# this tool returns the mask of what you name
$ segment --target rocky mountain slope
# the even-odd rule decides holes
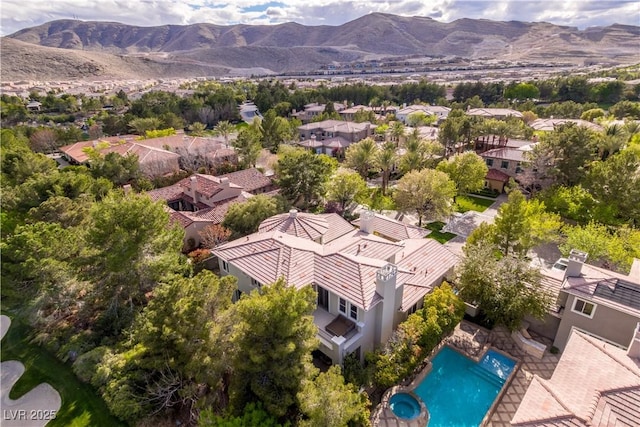
[[[196,24],[187,26],[169,25],[154,27],[140,27],[111,22],[86,22],[75,20],[61,20],[22,30],[1,39],[2,80],[40,76],[111,78],[134,75],[142,77],[220,75],[230,72],[278,73],[314,70],[323,65],[394,56],[457,57],[472,59],[490,58],[512,61],[541,61],[627,63],[640,62],[638,39],[640,27],[618,25],[591,28],[584,30],[545,23],[505,22],[465,19],[444,23],[423,17],[403,17],[385,14],[373,13],[339,26],[308,26],[292,23],[269,26]]]

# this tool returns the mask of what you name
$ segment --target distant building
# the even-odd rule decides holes
[[[505,108],[471,108],[466,111],[466,115],[503,120],[509,117],[523,118],[523,114],[516,110]]]
[[[257,194],[275,192],[275,186],[271,180],[256,169],[252,168],[218,176],[196,174],[184,179],[173,185],[149,191],[147,194],[155,201],[161,200],[167,202],[167,209],[173,221],[180,224],[185,230],[185,246],[190,246],[186,243],[192,238],[191,245],[197,247],[200,243],[200,231],[209,225],[221,223],[229,208],[234,203],[240,203]]]

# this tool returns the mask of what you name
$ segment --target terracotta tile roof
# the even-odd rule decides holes
[[[227,178],[229,182],[243,188],[245,191],[250,192],[263,188],[269,187],[273,185],[271,179],[266,176],[256,168],[252,168],[221,175],[217,178]]]
[[[368,310],[383,298],[376,293],[376,272],[387,263],[390,258],[402,252],[407,255],[400,261],[396,280],[397,286],[407,283],[422,287],[420,292],[410,288],[409,294],[418,299],[430,290],[455,261],[455,256],[435,240],[413,239],[397,243],[352,228],[349,224],[336,214],[317,215],[297,213],[294,217],[284,214],[267,219],[261,225],[258,232],[214,248],[213,254],[232,264],[261,283],[271,283],[282,275],[290,285],[298,287],[314,283],[324,287],[363,309]],[[330,234],[327,230],[333,228],[335,223],[341,229],[338,236],[326,244],[319,243],[319,236]],[[417,267],[412,271],[408,270],[413,266]]]
[[[499,170],[495,169],[489,169],[489,170],[485,178],[488,180],[493,180],[501,182],[508,182],[510,178],[510,176],[503,172]]]
[[[178,200],[182,198],[184,190],[180,185],[176,184],[169,186],[160,188],[147,191],[147,193],[153,201],[157,201],[162,200],[169,202]]]
[[[430,231],[419,227],[404,223],[380,214],[375,213],[373,224],[373,231],[390,239],[398,241],[413,238],[422,238],[430,233]],[[352,224],[359,226],[360,222],[360,219],[356,219]]]
[[[184,228],[186,228],[194,222],[194,221],[187,216],[182,212],[176,211],[167,207],[168,210],[170,215],[170,221],[178,224]]]
[[[536,130],[549,131],[553,131],[555,128],[557,126],[568,123],[575,123],[576,125],[586,127],[594,131],[601,131],[604,129],[602,127],[594,123],[585,120],[579,119],[537,119],[531,122],[529,126]]]
[[[629,357],[626,351],[578,331],[573,330],[563,354],[550,380],[542,379],[536,376],[529,387],[518,409],[511,422],[513,426],[540,426],[557,425],[561,421],[571,422],[575,425],[603,426],[640,426],[640,368],[640,360]]]
[[[510,116],[521,118],[523,117],[522,113],[518,111],[510,109],[504,108],[470,108],[466,113],[467,115],[487,117]]]
[[[323,238],[323,241],[325,244],[331,242],[340,237],[348,233],[353,231],[353,226],[341,216],[335,213],[330,213],[328,214],[320,214],[319,216],[326,220],[329,227]]]

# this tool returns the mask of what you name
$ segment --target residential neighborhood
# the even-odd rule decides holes
[[[432,427],[637,426],[640,420],[640,66],[585,65],[572,73],[563,68],[547,76],[514,73],[458,78],[411,72],[426,59],[407,56],[400,64],[408,76],[369,79],[328,76],[346,68],[336,62],[321,67],[326,77],[268,75],[257,64],[245,78],[161,79],[151,82],[86,81],[86,94],[71,83],[13,82],[1,86],[2,292],[2,417],[2,426],[389,426]],[[381,57],[352,59],[354,69],[384,69]],[[232,37],[250,47],[256,29],[248,25]],[[463,35],[450,35],[450,48],[473,43]],[[205,66],[204,53],[189,65]]]

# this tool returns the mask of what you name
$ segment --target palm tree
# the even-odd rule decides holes
[[[392,140],[396,142],[397,146],[400,140],[400,137],[404,136],[405,131],[405,127],[403,123],[399,121],[395,121],[391,127],[390,133],[392,137]]]
[[[389,142],[384,145],[382,150],[378,151],[375,161],[377,166],[382,170],[382,194],[386,196],[386,190],[388,185],[390,173],[393,168],[395,164],[397,159],[395,143]]]
[[[345,156],[347,165],[356,170],[365,180],[367,177],[369,172],[375,161],[378,148],[375,142],[372,138],[365,138],[357,143],[349,146],[346,151]]]
[[[225,144],[228,148],[229,142],[229,137],[231,133],[235,130],[235,126],[233,125],[228,121],[219,121],[217,125],[215,127],[215,131],[219,134],[224,137],[225,141]]]
[[[604,131],[604,135],[599,139],[598,144],[600,158],[604,161],[611,155],[619,151],[623,148],[628,138],[627,130],[626,127],[618,124],[610,124]]]

